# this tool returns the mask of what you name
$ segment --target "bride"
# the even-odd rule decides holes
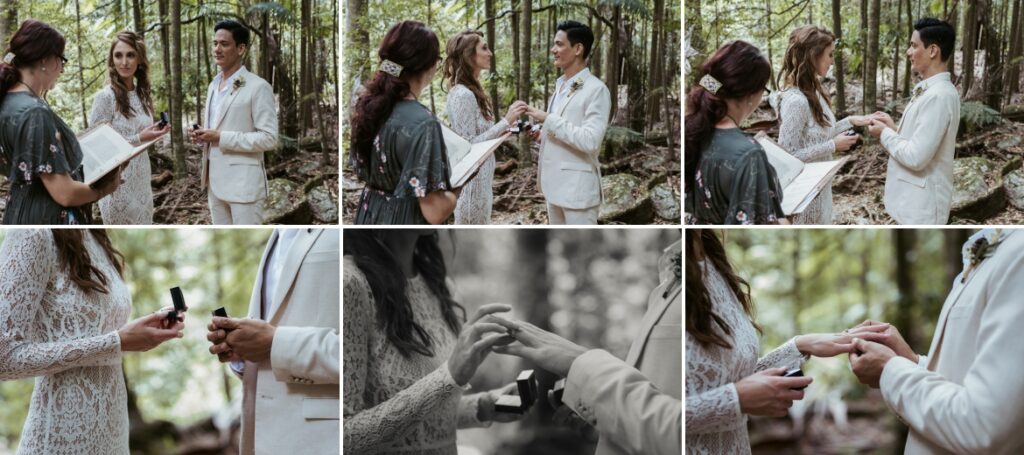
[[[495,412],[494,401],[510,387],[465,396],[469,381],[493,346],[512,341],[505,330],[509,322],[491,315],[512,310],[509,306],[500,304],[483,305],[473,317],[463,323],[464,309],[453,299],[436,231],[402,230],[347,230],[344,234],[344,325],[343,329],[344,445],[346,452],[365,454],[408,452],[427,455],[453,455],[457,453],[455,429],[516,420],[521,416]]]
[[[128,441],[129,428],[126,389],[121,363],[123,352],[147,351],[168,340],[182,337],[183,319],[169,326],[165,310],[128,322],[131,306],[131,294],[123,279],[123,259],[103,230],[19,230],[9,230],[0,250],[0,381],[37,377],[18,451],[19,454],[129,454]]]

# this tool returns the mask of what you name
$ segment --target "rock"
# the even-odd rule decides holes
[[[956,217],[982,221],[996,214],[1006,206],[1006,196],[1002,184],[1003,178],[1001,170],[994,163],[987,159],[979,157],[971,157],[954,160],[954,186],[951,215]]]
[[[1022,141],[1024,141],[1020,136],[1011,136],[997,143],[998,149],[1002,151],[1010,151],[1009,149],[1016,147],[1021,145]]]
[[[1004,186],[1009,204],[1019,209],[1024,210],[1024,170],[1018,169],[1011,172],[1004,177]]]
[[[654,186],[650,192],[650,196],[655,212],[657,216],[668,221],[680,223],[681,209],[679,203],[679,196],[668,183],[661,183]]]
[[[338,204],[336,199],[324,185],[318,185],[307,192],[306,199],[311,211],[313,218],[322,223],[329,224],[337,224],[338,220]]]
[[[644,138],[642,134],[627,128],[613,126],[608,128],[603,139],[602,146],[599,157],[602,163],[606,163],[611,162],[623,156],[628,151],[633,148],[642,147]]]
[[[312,175],[316,173],[318,169],[322,168],[322,164],[318,161],[311,160],[304,163],[300,166],[297,170],[300,175]]]
[[[300,185],[287,179],[279,178],[268,181],[268,196],[265,202],[263,213],[265,224],[310,224],[312,220],[312,214],[308,203],[305,198]]]
[[[600,209],[599,222],[606,224],[614,222],[621,222],[631,224],[648,224],[653,220],[654,210],[653,205],[648,195],[648,191],[639,178],[629,174],[615,174],[602,177],[602,189],[604,196],[604,201]]]

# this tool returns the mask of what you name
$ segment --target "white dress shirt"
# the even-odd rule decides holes
[[[210,104],[206,121],[206,128],[214,128],[214,123],[219,116],[223,102],[233,88],[235,81],[248,71],[243,65],[228,78],[227,82],[221,85],[224,75],[222,71],[218,73],[213,82],[213,88],[210,99]],[[210,154],[218,157],[221,153],[219,145],[210,144]]]

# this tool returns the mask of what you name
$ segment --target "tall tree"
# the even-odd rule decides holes
[[[978,17],[977,12],[977,5],[975,1],[968,1],[965,6],[966,8],[963,20],[962,43],[962,52],[963,58],[962,67],[963,71],[962,78],[962,95],[966,98],[969,94],[974,82],[974,75],[975,51],[977,44]]]
[[[880,23],[880,0],[871,0],[871,8],[868,26],[868,43],[865,64],[864,98],[866,105],[865,112],[870,112],[876,109],[877,103],[877,76],[879,49],[880,31],[879,27]]]
[[[993,16],[994,4],[992,0],[978,0],[977,4],[979,19],[983,31],[985,54],[985,69],[983,82],[984,102],[993,109],[1000,111],[1002,107],[1003,83],[1002,78],[1003,74],[1002,63],[1002,40]]]
[[[78,41],[77,50],[77,62],[78,70],[77,74],[79,89],[79,99],[83,124],[85,128],[89,128],[86,106],[85,94],[87,90],[84,76],[85,66],[83,50],[85,43],[82,36],[80,1],[75,0],[74,4],[76,24],[75,29],[76,37]]]
[[[7,44],[12,36],[17,30],[18,26],[18,0],[5,0],[0,6],[0,47],[6,48]]]
[[[517,92],[519,95],[519,99],[528,103],[530,102],[531,74],[531,50],[532,40],[531,36],[532,28],[532,1],[521,1],[521,25],[520,30],[522,34],[519,43],[521,47],[520,52],[520,60],[519,75],[517,83]],[[532,162],[531,140],[528,135],[523,134],[520,138],[519,160],[521,164],[526,165]]]
[[[176,175],[183,176],[186,172],[185,157],[186,151],[184,145],[182,129],[183,122],[181,121],[183,110],[182,103],[178,100],[183,100],[182,91],[182,64],[181,57],[182,53],[181,42],[181,0],[170,0],[170,9],[169,13],[170,19],[170,47],[171,63],[170,70],[171,76],[170,99],[175,100],[171,107],[171,141],[174,160],[174,171]]]
[[[1024,50],[1024,34],[1022,34],[1022,6],[1023,0],[1014,0],[1011,16],[1010,37],[1008,55],[1005,66],[1006,72],[1007,94],[1017,93],[1019,89],[1022,50]]]
[[[902,93],[904,97],[910,96],[910,91],[912,75],[911,66],[909,60],[905,57],[905,52],[909,45],[909,41],[911,38],[913,33],[914,15],[911,13],[912,9],[911,0],[906,0],[907,16],[907,29],[905,33],[906,44],[901,50],[900,48],[898,56],[904,63],[904,73]]]
[[[898,294],[898,303],[894,306],[895,314],[893,320],[895,326],[899,328],[904,339],[912,348],[919,349],[919,335],[915,316],[918,304],[915,280],[912,272],[915,270],[913,258],[915,253],[915,230],[898,229],[893,231],[895,255],[894,280],[897,284]],[[899,442],[893,447],[904,447],[907,434],[906,426],[897,422],[894,428]]]
[[[500,79],[497,72],[497,52],[492,52],[490,76],[488,82],[493,113],[492,114],[495,119],[500,118],[498,91],[498,84]],[[485,0],[485,15],[488,19],[486,25],[486,38],[489,46],[493,48],[497,48],[496,36],[495,0]]]
[[[145,29],[145,25],[144,8],[141,0],[132,0],[132,14],[134,31],[144,37]]]
[[[834,52],[835,60],[836,92],[836,98],[835,103],[838,113],[846,112],[844,54],[841,47]],[[832,0],[832,10],[833,32],[836,38],[836,42],[842,47],[842,29],[841,0]]]

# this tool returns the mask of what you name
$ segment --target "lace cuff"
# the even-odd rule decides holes
[[[796,346],[794,337],[779,347],[764,356],[758,360],[756,371],[763,371],[770,368],[780,368],[778,367],[793,368],[798,367],[810,357],[800,353]]]
[[[127,140],[130,144],[134,146],[138,146],[142,144],[142,142],[141,138],[139,134],[135,134],[127,138]]]
[[[849,116],[837,122],[836,126],[832,129],[833,137],[837,135],[842,132],[852,129],[854,127]]]
[[[745,424],[746,416],[741,412],[738,394],[734,384],[730,383],[698,394],[687,394],[685,408],[686,412],[685,429],[687,434],[715,433],[722,432],[737,428]]]

